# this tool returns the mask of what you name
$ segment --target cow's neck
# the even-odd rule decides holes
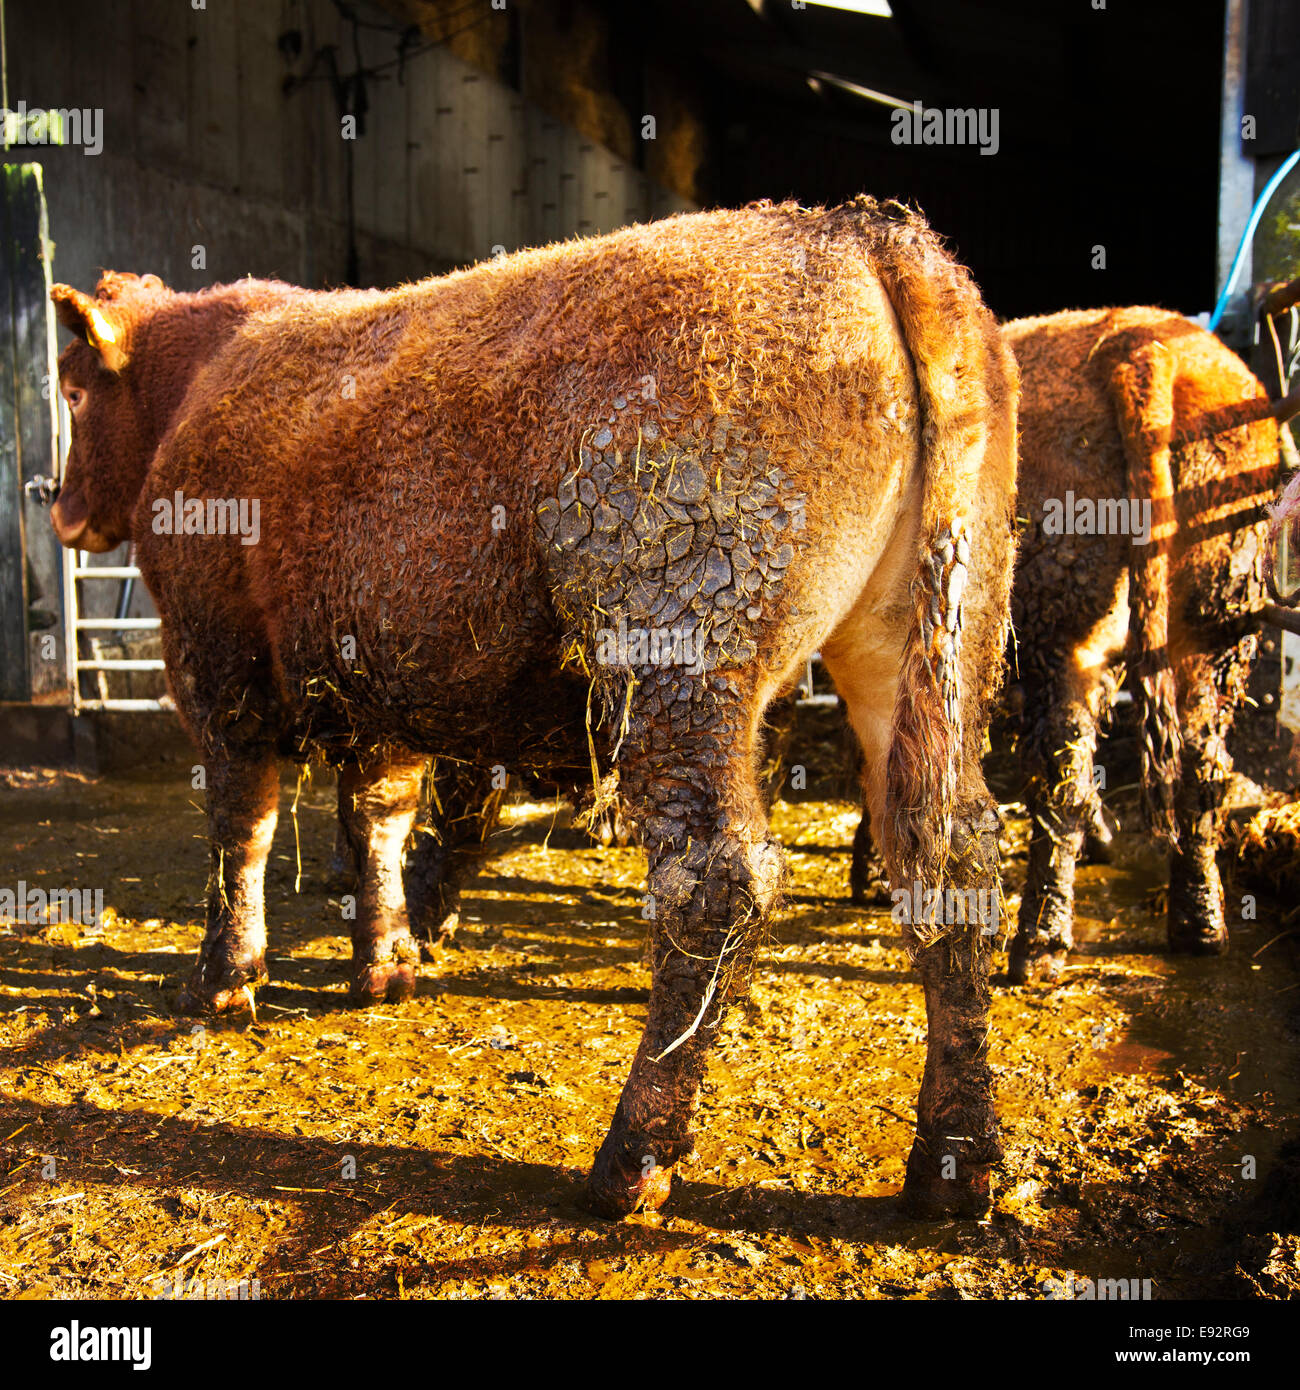
[[[198,372],[218,354],[251,311],[285,299],[290,287],[260,282],[245,282],[200,293],[180,293],[173,295],[139,328],[133,357],[141,409],[155,449],[172,424],[190,386]]]

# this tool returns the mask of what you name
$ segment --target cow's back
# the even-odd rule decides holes
[[[316,295],[254,318],[196,385],[185,423],[145,487],[149,497],[198,483],[214,494],[261,499],[261,542],[208,560],[196,582],[239,593],[245,620],[261,627],[293,704],[320,710],[316,726],[332,739],[375,717],[411,744],[453,738],[478,753],[507,727],[534,741],[571,716],[573,688],[589,685],[603,616],[618,614],[630,625],[669,630],[708,619],[720,664],[745,663],[755,654],[755,623],[772,622],[769,658],[781,667],[849,610],[911,496],[921,440],[914,373],[888,297],[871,267],[880,229],[862,212],[759,207],[736,212],[688,215],[594,239],[530,251],[383,294]],[[805,563],[797,530],[828,538]],[[158,568],[145,552],[166,544],[142,535],[142,563]],[[565,658],[573,679],[555,673],[556,655]]]
[[[1171,639],[1176,643],[1224,640],[1263,596],[1263,568],[1266,545],[1264,509],[1271,498],[1279,467],[1278,426],[1270,418],[1232,427],[1233,416],[1246,405],[1267,398],[1267,391],[1242,360],[1213,334],[1177,314],[1149,307],[1115,311],[1096,359],[1103,372],[1115,361],[1130,360],[1152,347],[1175,358],[1171,462],[1175,502],[1170,594]]]
[[[1263,422],[1200,438],[1209,424],[1241,404],[1261,398],[1265,390],[1240,359],[1211,334],[1179,315],[1151,307],[1069,312],[1011,322],[1002,330],[1021,367],[1019,515],[1029,523],[1022,543],[1015,602],[1019,631],[1045,634],[1062,650],[1106,625],[1111,639],[1124,637],[1132,534],[1044,535],[1046,510],[1069,497],[1143,504],[1151,501],[1132,486],[1109,381],[1117,366],[1151,349],[1174,359],[1171,469],[1175,491],[1176,528],[1172,541],[1171,622],[1204,632],[1220,626],[1259,597],[1262,514],[1276,471],[1276,426]]]
[[[1127,628],[1128,536],[1080,534],[1072,519],[1080,501],[1127,497],[1126,465],[1121,441],[1104,381],[1091,360],[1108,311],[1084,310],[1012,321],[1003,326],[1003,337],[1015,354],[1021,374],[1017,511],[1021,532],[1012,602],[1020,668],[1044,676],[1062,652],[1094,642],[1102,653],[1122,647]]]

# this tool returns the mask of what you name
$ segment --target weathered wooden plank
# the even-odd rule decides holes
[[[188,91],[189,111],[188,125],[189,153],[193,175],[218,188],[236,188],[240,182],[239,149],[239,123],[240,103],[236,80],[239,69],[239,44],[236,24],[213,8],[189,11],[188,59],[192,78]]]
[[[509,184],[509,231],[506,244],[512,250],[530,245],[529,235],[528,178],[528,152],[526,130],[529,112],[523,98],[511,92],[508,111],[509,125],[506,146],[509,156],[508,172]]]
[[[408,217],[406,234],[407,244],[431,253],[438,247],[437,234],[439,199],[435,145],[437,138],[437,110],[440,98],[438,77],[440,68],[435,55],[425,52],[412,60],[406,77],[407,115],[406,171],[408,190],[407,197]]]
[[[561,237],[586,234],[581,224],[580,173],[581,158],[580,147],[588,143],[585,138],[566,125],[561,125],[559,130],[558,173],[559,204],[558,215]]]
[[[561,239],[568,229],[561,226],[560,209],[560,185],[562,142],[560,122],[531,107],[527,110],[526,141],[528,155],[527,176],[527,209],[529,218],[525,245],[543,245]]]
[[[4,165],[3,205],[0,209],[0,305],[0,700],[18,701],[27,699],[30,687],[26,635],[26,589],[23,557],[16,407],[14,391],[15,355],[10,307],[12,299],[12,274],[9,194],[12,166]]]
[[[57,392],[56,325],[50,296],[52,252],[40,165],[23,166],[19,195],[10,206],[16,237],[12,247],[13,329],[15,348],[15,391],[20,479],[22,484],[57,475]],[[22,504],[28,590],[29,671],[33,698],[54,693],[62,687],[62,554],[45,509],[35,493],[23,491]]]
[[[460,132],[460,96],[462,64],[448,51],[440,47],[431,51],[437,63],[437,96],[432,151],[436,208],[435,243],[440,253],[453,263],[460,263],[464,257],[464,209],[458,197],[463,163],[459,146]]]
[[[237,102],[239,189],[243,195],[283,204],[285,183],[283,126],[287,108],[280,84],[280,60],[276,46],[281,14],[280,7],[267,5],[261,0],[237,0],[235,21],[238,70],[232,82],[232,99]]]
[[[191,12],[189,6],[180,7],[163,0],[137,0],[130,10],[133,25],[132,60],[132,84],[135,96],[134,109],[135,147],[139,158],[169,172],[179,173],[187,169],[190,158],[189,115],[189,58],[187,44]]]
[[[371,78],[367,85],[368,109],[365,120],[365,132],[356,144],[358,229],[399,247],[406,235],[408,182],[396,175],[405,168],[407,132],[407,93],[404,85],[398,82],[396,69],[391,67]],[[392,60],[396,51],[390,35],[363,31],[362,52],[364,61],[377,66]],[[404,80],[410,81],[409,69]]]
[[[494,239],[491,232],[488,175],[488,137],[487,122],[492,79],[458,60],[460,78],[454,98],[459,124],[456,154],[460,161],[459,174],[448,194],[459,201],[462,219],[456,259],[465,264],[481,261],[490,255]]]
[[[490,83],[485,86],[486,133],[485,156],[487,180],[487,217],[485,231],[488,247],[484,254],[493,254],[498,247],[511,252],[525,245],[526,155],[522,133],[523,99],[501,84]]]
[[[593,236],[605,229],[608,219],[606,215],[609,204],[609,152],[590,139],[583,137],[579,140],[577,156],[578,192],[578,216],[576,229],[581,236]]]

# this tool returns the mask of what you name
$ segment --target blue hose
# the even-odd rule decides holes
[[[1247,247],[1250,243],[1266,208],[1277,188],[1300,159],[1300,149],[1296,149],[1271,177],[1254,204],[1230,269],[1228,277],[1209,322],[1208,329],[1212,332],[1217,330],[1242,265]]]

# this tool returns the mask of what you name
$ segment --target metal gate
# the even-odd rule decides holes
[[[73,710],[155,710],[170,707],[170,702],[154,698],[125,698],[109,696],[103,679],[104,673],[132,671],[163,671],[166,665],[160,658],[105,658],[98,651],[98,633],[158,630],[161,625],[157,617],[131,617],[124,615],[134,583],[140,576],[138,568],[129,563],[118,565],[89,565],[86,552],[66,550],[64,554],[64,584],[67,676]],[[123,585],[117,616],[110,618],[83,617],[79,610],[79,584],[93,581],[117,581]],[[83,677],[98,677],[95,696],[87,696],[82,689]],[[60,410],[61,426],[67,410]],[[90,650],[83,655],[83,645]],[[61,449],[61,459],[67,450]]]

